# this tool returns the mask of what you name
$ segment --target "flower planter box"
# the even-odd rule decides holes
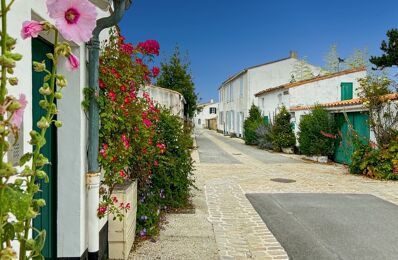
[[[293,148],[291,147],[287,147],[289,148],[282,148],[282,152],[288,154],[293,154],[294,152]]]
[[[131,209],[127,211],[127,212],[121,222],[117,219],[113,220],[113,215],[109,215],[109,228],[108,232],[109,248],[109,259],[128,259],[129,254],[134,242],[136,226],[137,197],[137,182],[132,182],[121,186],[116,187],[113,193],[117,197],[118,201],[126,203],[131,203]]]

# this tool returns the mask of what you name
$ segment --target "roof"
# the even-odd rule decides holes
[[[325,103],[315,105],[305,106],[298,106],[290,107],[290,111],[309,110],[313,109],[316,106],[320,106],[326,108],[340,107],[344,107],[358,105],[362,105],[365,100],[362,98],[355,98],[357,99],[352,99],[348,100]],[[394,93],[392,94],[388,94],[382,97],[383,102],[384,101],[393,100],[398,100],[398,93]]]
[[[290,55],[289,57],[273,61],[272,61],[265,63],[249,67],[246,68],[237,73],[230,77],[222,83],[220,87],[218,88],[219,90],[222,86],[236,78],[245,73],[249,70],[259,67],[272,64],[275,63],[290,59],[292,58]]]
[[[264,94],[272,92],[277,90],[286,89],[303,85],[310,83],[328,79],[357,72],[366,71],[366,68],[362,67],[361,68],[357,68],[345,70],[339,72],[322,75],[310,79],[284,84],[276,87],[270,88],[268,88],[257,93],[254,95],[257,97]]]

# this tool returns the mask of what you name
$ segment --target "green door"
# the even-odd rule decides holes
[[[339,127],[340,133],[340,137],[337,144],[334,156],[334,161],[345,164],[351,164],[351,157],[354,150],[352,134],[352,131],[350,131],[349,125],[346,120],[344,114],[340,113],[336,115],[336,121]],[[351,113],[347,113],[348,119],[352,127],[358,135],[361,141],[365,142],[369,141],[370,133],[368,122],[368,114],[364,113],[356,112]]]
[[[40,230],[47,230],[46,243],[42,253],[47,259],[56,259],[56,229],[57,187],[56,183],[57,179],[57,134],[56,129],[54,126],[47,130],[46,137],[47,144],[42,149],[42,153],[48,158],[51,163],[44,168],[49,177],[49,182],[47,183],[40,181],[42,192],[38,193],[36,197],[45,199],[47,205],[41,209],[40,215],[35,218],[33,222],[34,227]],[[38,104],[42,97],[39,93],[39,88],[42,86],[45,73],[34,72],[32,68],[32,97],[33,129],[39,131],[35,123],[43,116],[45,116],[46,111],[41,108]],[[32,57],[33,61],[41,61],[46,60],[46,65],[47,69],[51,70],[52,66],[51,62],[46,57],[46,53],[53,53],[53,46],[44,40],[37,38],[32,40]]]

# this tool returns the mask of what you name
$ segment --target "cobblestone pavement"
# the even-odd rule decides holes
[[[209,214],[208,218],[213,225],[215,236],[221,259],[288,259],[287,254],[260,218],[245,196],[248,193],[348,193],[371,194],[396,204],[398,204],[398,184],[393,182],[377,181],[358,176],[349,175],[346,168],[340,165],[326,165],[303,161],[296,156],[281,155],[264,151],[264,156],[279,156],[281,160],[273,160],[269,163],[256,159],[259,156],[253,156],[251,150],[241,148],[244,145],[240,139],[230,139],[214,132],[204,130],[197,133],[200,153],[207,153],[201,149],[201,139],[205,138],[210,141],[240,162],[240,164],[198,163],[196,174],[198,187],[203,187],[205,191]],[[273,182],[273,178],[285,178],[294,180],[297,182],[287,183]],[[258,149],[252,147],[253,152],[258,153]],[[283,157],[290,162],[283,163]]]

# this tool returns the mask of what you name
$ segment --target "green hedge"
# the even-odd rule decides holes
[[[333,156],[335,149],[335,141],[334,137],[336,133],[336,125],[333,117],[324,108],[320,107],[315,107],[310,114],[304,115],[300,121],[299,128],[300,130],[298,139],[300,152],[305,155],[310,156]]]
[[[287,109],[283,106],[277,115],[275,116],[271,131],[271,137],[273,149],[280,152],[283,148],[287,148],[295,146],[296,141],[292,126],[290,120],[291,120],[291,116]]]

